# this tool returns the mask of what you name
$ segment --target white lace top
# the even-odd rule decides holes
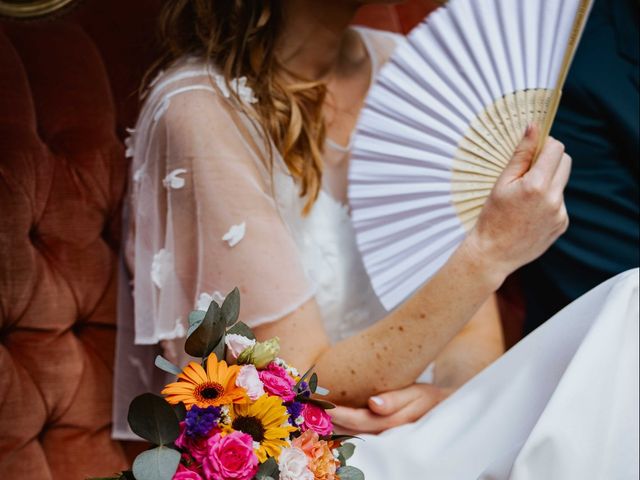
[[[241,293],[241,320],[252,326],[280,319],[313,297],[318,305],[329,336],[333,342],[351,335],[381,318],[385,313],[370,284],[356,246],[347,206],[331,196],[331,180],[346,176],[349,149],[329,140],[325,146],[325,184],[309,216],[302,217],[303,199],[281,156],[275,150],[271,170],[263,137],[232,96],[214,68],[197,58],[185,58],[155,79],[127,145],[132,160],[132,181],[129,193],[125,259],[133,278],[132,303],[124,268],[121,279],[114,429],[117,438],[129,437],[125,420],[128,401],[140,391],[155,390],[162,377],[152,371],[156,347],[144,347],[185,335],[188,313],[238,286]],[[363,28],[357,28],[372,61],[373,76],[403,37]],[[231,84],[248,108],[256,100],[243,78]]]

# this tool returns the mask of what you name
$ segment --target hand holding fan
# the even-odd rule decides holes
[[[593,0],[452,0],[412,31],[381,72],[365,103],[354,140],[349,177],[349,197],[358,244],[374,288],[387,310],[403,301],[442,266],[473,226],[494,184],[513,154],[527,126],[532,123],[540,124],[543,140],[547,136],[558,106],[562,86]]]

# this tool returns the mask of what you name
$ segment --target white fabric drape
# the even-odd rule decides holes
[[[420,421],[391,430],[377,437],[363,436],[364,442],[359,442],[352,464],[362,468],[368,480],[409,479],[468,480],[634,480],[638,478],[639,432],[639,351],[638,270],[634,269],[609,280],[566,307]]]

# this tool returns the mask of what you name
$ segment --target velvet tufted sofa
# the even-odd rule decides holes
[[[85,1],[63,16],[28,22],[4,20],[0,23],[0,479],[78,479],[115,472],[128,464],[122,445],[110,439],[112,375],[115,342],[116,264],[120,240],[120,206],[124,192],[127,167],[121,140],[125,127],[134,123],[137,107],[135,91],[148,55],[156,1]]]
[[[126,187],[127,167],[122,143],[126,127],[133,125],[139,104],[135,93],[146,65],[153,59],[153,26],[161,0],[83,0],[74,8],[54,17],[31,22],[0,19],[0,480],[76,480],[109,474],[128,466],[127,446],[110,439],[112,381],[116,312],[116,266],[120,243],[120,207]],[[370,6],[361,11],[356,22],[405,33],[433,7],[432,0],[414,0],[398,6]]]

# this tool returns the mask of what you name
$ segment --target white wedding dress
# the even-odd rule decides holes
[[[155,79],[127,147],[132,161],[132,178],[126,213],[126,246],[121,268],[114,408],[114,438],[134,438],[126,424],[127,403],[138,393],[161,390],[164,379],[152,365],[160,341],[184,337],[188,312],[238,286],[241,292],[241,319],[252,326],[274,321],[312,299],[318,304],[328,335],[334,343],[365,328],[387,314],[372,289],[358,253],[347,207],[343,203],[349,147],[326,141],[324,187],[310,214],[304,218],[297,186],[276,150],[270,156],[251,118],[253,93],[240,78],[232,83],[239,96],[235,99],[214,68],[195,58],[185,58]],[[638,472],[638,271],[613,279],[570,306],[420,421],[360,442],[352,463],[364,469],[368,480],[386,479],[634,479]],[[371,60],[373,77],[401,39],[395,35],[358,28]],[[429,381],[434,371],[428,368],[420,381]]]

